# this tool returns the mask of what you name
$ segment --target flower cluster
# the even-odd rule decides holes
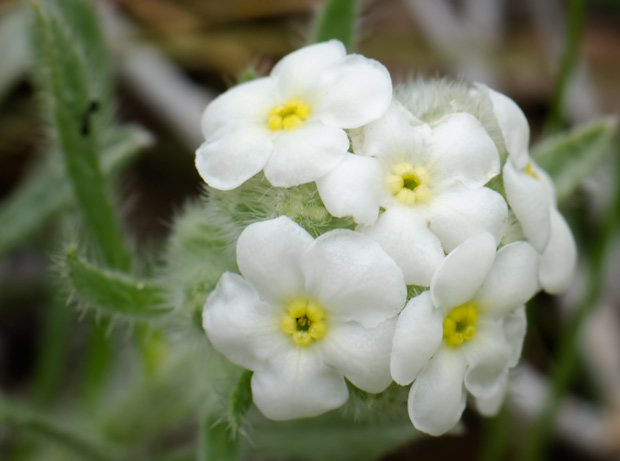
[[[460,420],[469,393],[481,414],[495,414],[508,387],[509,370],[518,363],[526,328],[524,304],[541,289],[554,294],[567,288],[577,259],[575,245],[568,226],[556,208],[553,183],[528,155],[529,129],[524,115],[512,100],[481,85],[476,87],[412,84],[394,93],[389,73],[380,63],[356,54],[347,55],[341,42],[331,41],[303,48],[280,60],[269,76],[241,84],[218,97],[206,110],[201,123],[206,140],[196,153],[196,168],[210,187],[231,193],[256,175],[264,175],[266,187],[299,193],[299,186],[311,183],[319,196],[327,219],[319,232],[301,226],[302,206],[292,214],[287,206],[274,216],[247,225],[236,242],[238,273],[226,272],[208,298],[203,310],[203,326],[212,344],[231,361],[252,371],[253,402],[269,418],[278,420],[314,416],[342,406],[349,397],[347,382],[368,393],[381,393],[393,382],[410,387],[408,409],[413,426],[434,436],[447,432]],[[329,228],[336,218],[349,218],[349,229]],[[239,209],[243,209],[243,195],[239,195]]]

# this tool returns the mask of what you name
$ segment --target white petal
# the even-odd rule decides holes
[[[516,366],[520,358],[527,327],[527,323],[525,306],[521,306],[521,307],[507,315],[504,319],[504,331],[510,350],[510,359],[508,366],[512,368]]]
[[[196,152],[195,164],[200,176],[212,187],[222,190],[229,190],[237,187],[263,169],[273,151],[273,143],[269,135],[260,130],[256,130],[246,127],[239,131],[224,129],[218,132],[218,136],[213,139],[202,144]]]
[[[318,122],[306,122],[301,126],[290,131],[281,133],[274,141],[274,148],[273,153],[264,169],[266,178],[276,187],[289,187],[313,181],[319,178],[334,169],[341,161],[347,153],[349,142],[346,134],[342,129],[326,126]]]
[[[480,308],[487,314],[496,317],[502,317],[516,309],[531,299],[539,289],[538,276],[539,255],[529,243],[522,241],[517,241],[502,247],[497,253],[495,260],[476,297],[481,304]]]
[[[304,47],[293,52],[287,55],[278,62],[274,67],[270,75],[274,78],[283,94],[292,97],[299,97],[301,93],[305,93],[309,90],[313,91],[317,81],[326,68],[332,64],[341,61],[346,56],[346,51],[343,44],[335,39],[328,41]]]
[[[502,405],[506,395],[508,389],[508,385],[506,383],[499,391],[492,395],[488,397],[484,398],[475,398],[476,407],[480,413],[484,416],[489,417],[495,416],[499,411]]]
[[[260,299],[258,294],[254,288],[238,274],[226,272],[221,277],[215,289],[208,298],[203,311],[203,326],[212,344],[232,362],[253,370],[260,368],[286,340],[281,330],[279,317],[274,316],[274,308]]]
[[[385,190],[382,184],[382,169],[377,159],[351,154],[347,154],[339,165],[332,171],[316,181],[317,187],[322,200],[326,208],[332,215],[337,217],[352,216],[357,223],[364,224],[372,224],[377,220],[379,209]]]
[[[304,284],[301,266],[301,256],[312,244],[314,240],[307,232],[288,217],[283,216],[272,220],[250,224],[241,234],[237,243],[237,261],[239,269],[246,279],[256,288],[263,298],[277,304],[286,301],[289,297],[297,295],[303,290]]]
[[[502,94],[489,88],[489,94],[493,107],[494,112],[500,127],[507,149],[512,160],[519,169],[524,168],[528,161],[528,149],[530,132],[529,125],[525,116],[522,111],[513,100]]]
[[[500,172],[500,160],[498,150],[490,137],[479,122],[473,115],[466,113],[455,113],[441,119],[437,125],[433,127],[433,133],[428,148],[433,153],[428,165],[430,177],[442,184],[450,185],[457,181],[462,183],[469,187],[481,187]]]
[[[283,420],[295,418],[312,417],[337,408],[344,404],[348,398],[348,391],[342,373],[330,366],[325,364],[320,357],[318,349],[310,347],[295,347],[277,352],[269,363],[269,368],[257,371],[252,376],[252,391],[255,404],[266,417],[273,420]]]
[[[465,375],[464,383],[469,392],[475,396],[484,398],[494,395],[506,384],[508,376],[508,366],[510,359],[510,351],[505,339],[502,321],[479,318],[476,324],[476,332],[472,338],[460,346],[468,364],[468,369]]]
[[[377,241],[381,246],[396,262],[403,271],[406,283],[428,286],[434,272],[444,258],[444,253],[438,238],[429,230],[423,218],[411,210],[400,207],[394,207],[381,214],[375,225],[360,227],[360,231]]]
[[[433,306],[429,292],[425,292],[410,300],[399,316],[393,340],[390,368],[394,381],[401,385],[408,385],[414,380],[436,351],[441,343],[443,334],[443,315]]]
[[[378,244],[368,237],[357,232],[348,230],[334,230],[320,236],[302,258],[302,270],[305,278],[307,293],[318,297],[319,301],[328,309],[329,315],[342,322],[355,321],[368,328],[374,327],[385,320],[394,316],[403,308],[406,298],[406,288],[402,272],[396,264],[381,248]]]
[[[274,80],[268,77],[264,77],[240,84],[230,89],[213,100],[207,107],[203,114],[201,122],[202,131],[207,141],[211,141],[210,137],[223,127],[232,127],[237,125],[263,127],[268,130],[268,123],[269,111],[277,104],[281,103],[278,99]]]
[[[550,221],[549,210],[552,200],[546,191],[543,183],[538,179],[531,176],[524,171],[516,170],[509,160],[503,170],[503,178],[507,199],[522,227],[524,234],[540,253],[545,248],[549,240],[550,228]]]
[[[541,285],[546,292],[552,294],[557,294],[566,290],[570,284],[573,278],[577,260],[577,249],[575,241],[571,231],[568,225],[563,217],[555,208],[551,208],[551,230],[549,243],[541,257],[539,275]]]
[[[330,326],[324,338],[317,346],[321,347],[323,360],[328,364],[333,366],[343,373],[346,378],[357,387],[367,392],[374,393],[381,392],[387,388],[392,381],[390,374],[389,366],[391,343],[397,318],[392,318],[381,323],[373,329],[367,329],[355,322],[345,323],[336,323]]]
[[[316,112],[321,121],[327,125],[344,128],[355,128],[377,119],[385,113],[392,99],[392,87],[390,75],[386,68],[379,62],[357,54],[352,54],[337,62],[333,63],[322,71],[317,83],[316,106]]]
[[[412,385],[408,401],[409,416],[413,424],[418,430],[433,435],[441,435],[453,428],[460,419],[466,404],[466,396],[463,386],[463,381],[466,364],[462,357],[454,351],[442,347],[427,365]]]
[[[430,126],[419,121],[397,102],[393,101],[384,116],[379,119],[364,126],[360,131],[354,130],[353,143],[354,152],[361,155],[376,157],[392,163],[406,162],[413,162],[417,166],[425,166],[428,161],[429,150],[425,146],[431,132]]]
[[[492,235],[488,233],[483,233],[470,238],[460,245],[449,254],[438,268],[432,279],[430,291],[434,306],[446,309],[461,305],[472,299],[479,289],[492,266],[496,253],[496,243]]]
[[[505,230],[508,212],[506,203],[500,194],[488,188],[470,189],[458,183],[451,187],[438,193],[425,208],[422,212],[430,223],[430,228],[439,238],[445,251],[449,252],[468,238],[483,232],[490,232],[498,245]]]

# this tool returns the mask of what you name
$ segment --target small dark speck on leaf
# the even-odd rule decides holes
[[[99,107],[99,102],[96,100],[92,100],[84,112],[81,118],[80,133],[84,137],[90,135],[90,128],[91,118],[94,113],[98,111]]]

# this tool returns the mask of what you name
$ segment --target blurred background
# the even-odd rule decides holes
[[[321,0],[104,0],[96,2],[114,66],[117,119],[141,125],[149,132],[143,149],[118,177],[114,191],[122,209],[124,225],[144,259],[156,262],[174,216],[187,200],[200,196],[202,183],[194,167],[194,151],[203,140],[199,128],[200,114],[212,98],[249,74],[266,75],[278,58],[308,42],[308,31]],[[533,146],[549,132],[562,63],[572,36],[575,40],[576,58],[565,87],[556,128],[570,128],[620,111],[620,2],[616,0],[565,1],[553,0],[369,0],[361,2],[362,18],[357,31],[357,51],[385,63],[396,83],[417,77],[447,77],[482,82],[515,99],[530,121]],[[76,383],[86,367],[85,349],[95,315],[66,307],[67,294],[57,295],[58,276],[52,271],[54,255],[60,253],[70,233],[53,212],[44,217],[33,216],[29,232],[0,239],[0,388],[6,399],[27,399],[61,414],[74,404]],[[620,247],[617,236],[609,247],[599,294],[582,326],[576,375],[556,419],[548,460],[620,460]],[[537,296],[528,308],[530,319],[522,366],[517,370],[507,407],[497,419],[487,420],[467,410],[462,433],[438,438],[421,438],[395,446],[383,461],[414,459],[514,459],[511,448],[519,444],[528,424],[542,406],[556,355],[561,328],[583,294],[588,266],[583,260],[571,290],[561,297]],[[0,206],[5,208],[30,173],[46,143],[46,127],[40,115],[39,100],[30,74],[33,63],[28,27],[32,4],[15,0],[0,0]],[[592,248],[615,185],[614,160],[618,153],[618,140],[579,190],[560,205],[582,249]],[[31,437],[0,421],[0,460],[46,459]],[[180,447],[196,429],[191,421],[181,419],[164,443]],[[120,357],[130,334],[123,329],[112,329]],[[494,453],[492,440],[500,440],[505,449]],[[61,365],[54,369],[49,366],[50,355]],[[255,459],[280,459],[265,454]],[[12,222],[0,222],[0,227],[8,229]],[[581,12],[571,19],[570,9]]]

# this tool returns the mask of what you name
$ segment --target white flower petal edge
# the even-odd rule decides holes
[[[304,285],[301,263],[302,254],[308,250],[314,242],[313,238],[303,229],[290,219],[277,219],[256,223],[246,228],[239,237],[237,243],[237,261],[239,269],[244,278],[258,290],[262,299],[269,301],[273,304],[280,303],[286,300],[281,298],[302,290]],[[272,237],[276,234],[280,236],[277,240]]]
[[[410,300],[399,316],[393,341],[390,368],[394,381],[401,385],[408,385],[415,379],[426,364],[431,358],[441,343],[443,332],[443,316],[440,311],[434,308],[429,292],[425,292]]]
[[[394,261],[386,255],[376,242],[362,234],[347,230],[336,230],[325,233],[315,240],[289,218],[283,216],[273,220],[252,224],[244,230],[238,240],[237,253],[238,264],[245,278],[235,274],[225,273],[208,299],[203,310],[203,326],[214,347],[232,361],[254,371],[252,382],[253,398],[258,408],[269,418],[278,420],[314,416],[338,407],[346,401],[348,394],[345,377],[358,387],[368,392],[381,392],[390,384],[389,357],[397,313],[401,310],[406,298],[406,289],[402,273]]]
[[[283,345],[285,338],[276,336],[280,329],[279,322],[274,319],[271,306],[260,299],[259,295],[255,289],[239,275],[227,272],[220,279],[215,289],[208,298],[203,314],[203,327],[215,347],[222,352],[233,362],[250,369],[256,369]]]
[[[379,163],[376,159],[352,154],[347,154],[336,168],[316,181],[318,191],[325,206],[334,217],[352,216],[356,223],[368,225],[373,224],[378,218],[381,203],[385,202],[386,193],[379,182],[373,179],[381,175],[381,168]]]
[[[464,410],[466,402],[466,395],[463,385],[463,381],[466,369],[466,363],[454,351],[446,349],[440,349],[414,382],[411,388],[408,400],[408,408],[410,418],[415,427],[419,430],[435,436],[443,434],[453,428],[458,422]]]
[[[390,255],[403,271],[406,283],[426,286],[430,283],[431,279],[437,268],[444,258],[444,253],[439,240],[429,229],[422,217],[407,212],[401,208],[392,208],[380,215],[378,220],[373,226],[359,226],[359,231],[369,236],[378,242],[386,253]]]
[[[481,309],[491,316],[498,317],[503,317],[533,297],[540,289],[538,281],[539,255],[529,243],[521,241],[508,244],[498,251],[493,264],[493,270],[489,272],[477,294],[477,298]]]
[[[496,257],[495,240],[490,233],[482,233],[467,240],[449,254],[435,273],[431,282],[431,294],[434,305],[441,308],[449,308],[463,304],[474,297],[485,279]]]
[[[450,185],[456,180],[468,187],[475,188],[481,187],[500,172],[500,160],[497,148],[478,120],[473,115],[466,113],[455,113],[447,116],[438,121],[433,128],[433,135],[429,143],[429,149],[435,153],[429,164],[429,174],[437,176],[439,183],[444,177]]]
[[[521,224],[524,234],[538,251],[543,251],[549,242],[551,197],[547,194],[543,184],[536,178],[524,171],[515,169],[510,159],[503,168],[503,176],[506,195],[513,211]]]
[[[348,398],[348,390],[341,373],[336,369],[326,364],[317,350],[306,350],[287,348],[276,353],[269,362],[270,366],[266,369],[255,370],[252,379],[252,390],[254,402],[265,416],[274,420],[284,420],[302,417],[312,417],[337,408],[344,404]]]
[[[507,96],[482,85],[480,86],[488,90],[493,109],[501,130],[508,151],[510,156],[513,160],[517,169],[521,169],[525,167],[529,159],[528,149],[530,134],[529,125],[527,119],[517,104]]]
[[[274,67],[271,76],[242,84],[222,94],[207,107],[202,119],[202,129],[207,141],[196,151],[196,166],[201,176],[212,187],[228,190],[238,186],[264,168],[266,177],[276,187],[288,187],[314,181],[333,169],[348,152],[349,142],[344,129],[355,128],[381,117],[386,111],[392,99],[392,85],[388,71],[382,64],[359,55],[346,55],[343,44],[333,40],[300,49],[286,57]]]
[[[577,247],[572,233],[566,221],[560,213],[553,207],[550,212],[551,218],[551,226],[549,243],[541,256],[541,260],[539,276],[541,285],[545,291],[551,294],[558,294],[566,290],[569,286],[574,275],[577,261]]]

